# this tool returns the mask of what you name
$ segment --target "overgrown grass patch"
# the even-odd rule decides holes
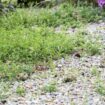
[[[12,13],[10,13],[5,16],[1,16],[0,19],[0,70],[0,74],[1,78],[4,77],[10,78],[12,77],[16,77],[19,73],[24,72],[32,72],[32,66],[36,64],[38,62],[47,62],[50,60],[54,60],[79,50],[82,50],[82,53],[87,53],[91,55],[98,54],[100,54],[100,44],[87,39],[86,39],[84,34],[80,33],[76,35],[67,35],[61,32],[57,34],[54,30],[56,26],[57,27],[61,25],[65,27],[71,27],[76,28],[74,27],[79,27],[83,24],[93,21],[97,21],[102,18],[105,14],[102,12],[97,8],[93,8],[89,6],[87,7],[74,7],[69,4],[64,4],[60,6],[56,9],[41,8],[41,9],[37,8],[23,9],[17,9],[17,11]],[[27,66],[25,65],[29,65],[29,67]],[[97,15],[100,14],[100,16]],[[24,65],[26,66],[21,66]]]
[[[58,8],[52,9],[46,8],[42,9],[44,8],[39,9],[39,8],[22,9],[17,9],[17,12],[11,13],[6,16],[3,16],[3,18],[0,18],[0,24],[1,22],[0,28],[4,28],[3,27],[7,29],[11,29],[16,28],[19,26],[28,27],[35,25],[41,26],[56,27],[62,25],[72,27],[79,27],[83,24],[87,23],[88,22],[95,22],[101,19],[105,16],[105,13],[98,8],[94,8],[91,6],[79,6],[75,7],[69,4],[64,4],[60,5]]]
[[[56,59],[65,55],[65,54],[69,54],[76,50],[77,49],[83,49],[87,51],[91,54],[93,55],[100,52],[99,51],[100,49],[98,45],[97,44],[97,48],[95,44],[97,42],[90,43],[86,41],[89,39],[85,39],[85,36],[81,34],[73,36],[70,36],[62,34],[55,33],[54,31],[49,28],[41,27],[43,28],[37,28],[33,30],[30,28],[24,28],[22,29],[20,28],[16,30],[7,30],[9,31],[4,30],[0,30],[1,31],[0,36],[0,60],[5,63],[8,61],[24,63],[34,63],[38,61],[47,61],[50,59]]]
[[[4,82],[0,81],[0,101],[5,101],[6,98],[7,100],[7,98],[10,94],[11,93],[10,90],[10,83],[6,82]]]
[[[20,80],[26,79],[27,78],[26,75],[27,73],[27,76],[31,74],[32,72],[33,74],[33,65],[29,64],[31,65],[21,64],[18,63],[18,64],[12,62],[13,63],[7,63],[9,64],[5,63],[0,63],[0,79],[11,80],[15,79],[13,78]]]
[[[22,28],[22,30],[19,26],[17,29],[10,30],[0,29],[0,59],[1,63],[0,68],[0,75],[3,75],[0,77],[8,77],[6,78],[16,77],[19,73],[24,72],[32,72],[32,67],[34,63],[34,65],[38,62],[48,62],[49,60],[53,60],[57,59],[66,55],[82,49],[84,51],[81,53],[87,53],[91,55],[98,54],[99,54],[100,50],[100,46],[98,46],[99,43],[94,42],[93,41],[92,46],[88,46],[92,43],[88,44],[87,45],[87,40],[89,39],[86,39],[84,34],[80,33],[76,35],[72,36],[73,35],[69,36],[64,34],[55,33],[53,29],[54,28],[43,27],[29,28]],[[32,66],[27,67],[26,65],[31,65]],[[97,47],[95,47],[96,45],[97,44]],[[26,66],[23,66],[21,65],[25,65]],[[96,50],[93,50],[94,49]]]

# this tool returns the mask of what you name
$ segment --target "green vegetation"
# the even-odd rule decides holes
[[[16,92],[18,95],[23,96],[25,94],[25,90],[24,87],[20,86],[21,87],[17,87]]]
[[[0,82],[0,101],[2,101],[6,99],[10,94],[9,87],[10,89],[10,84],[7,82]]]
[[[85,38],[86,35],[82,33],[79,33],[73,36],[72,35],[70,36],[63,33],[56,33],[55,31],[55,27],[58,27],[62,25],[62,26],[67,28],[70,27],[74,27],[72,28],[78,27],[78,28],[86,23],[100,20],[105,14],[104,12],[99,12],[101,11],[97,8],[92,8],[91,6],[85,7],[74,7],[69,4],[64,3],[60,7],[56,9],[52,8],[52,9],[45,8],[41,8],[41,9],[37,8],[33,9],[34,8],[26,9],[17,9],[17,11],[12,13],[8,13],[6,16],[4,15],[0,17],[0,78],[16,78],[17,75],[22,72],[26,72],[30,73],[33,72],[32,68],[37,62],[41,62],[58,59],[58,58],[63,57],[74,52],[82,49],[83,50],[82,54],[87,53],[91,55],[98,54],[100,54],[100,45],[98,41],[94,41],[94,42],[87,38]]]
[[[55,8],[50,9],[46,8],[42,9],[44,8],[38,9],[40,8],[32,9],[34,8],[22,9],[17,9],[17,12],[8,14],[9,15],[0,19],[0,24],[1,22],[0,28],[10,29],[10,30],[15,28],[16,30],[19,27],[23,27],[28,28],[32,26],[37,26],[35,25],[39,26],[54,27],[62,25],[70,27],[70,26],[73,27],[78,27],[85,23],[89,22],[93,22],[97,21],[101,19],[105,16],[105,13],[101,11],[97,8],[94,8],[90,6],[86,7],[86,6],[79,7],[75,7],[69,4],[64,4],[60,6],[59,7],[54,9]]]
[[[7,81],[8,79],[11,80],[14,78],[18,79],[23,80],[23,78],[26,78],[24,76],[26,75],[21,76],[21,73],[25,74],[23,73],[25,73],[29,74],[33,72],[32,69],[33,71],[33,65],[19,64],[14,63],[8,64],[10,63],[4,64],[6,63],[0,63],[0,78],[5,78]]]
[[[99,79],[96,83],[96,92],[101,95],[104,96],[105,96],[105,86],[104,81],[100,80]]]
[[[51,93],[57,91],[56,83],[51,83],[47,84],[46,87],[45,85],[43,89],[46,93],[47,92]]]
[[[76,48],[85,48],[86,46],[86,50],[93,55],[97,53],[99,53],[99,46],[96,46],[95,43],[91,43],[89,42],[87,43],[84,39],[84,35],[80,35],[70,36],[72,37],[65,35],[61,34],[57,34],[50,30],[50,29],[43,27],[45,28],[36,28],[35,30],[31,29],[27,29],[23,28],[21,31],[21,29],[13,30],[14,31],[10,30],[9,31],[5,30],[1,30],[1,34],[0,49],[0,60],[3,62],[11,61],[23,63],[33,63],[37,61],[48,61],[48,59],[55,59],[64,55],[65,54],[69,54],[73,52]]]
[[[92,75],[96,76],[97,78],[101,75],[100,74],[99,70],[95,67],[93,67],[91,71]]]
[[[105,96],[105,86],[104,81],[101,76],[101,72],[99,72],[99,70],[95,67],[93,67],[91,72],[94,77],[95,75],[96,80],[94,82],[95,87],[95,91],[102,96]]]

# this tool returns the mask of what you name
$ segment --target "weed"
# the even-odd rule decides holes
[[[105,96],[105,86],[103,81],[99,81],[99,79],[97,83],[96,81],[96,92],[101,95]]]
[[[11,88],[8,86],[10,86],[8,82],[4,82],[0,81],[0,101],[5,100],[10,94],[11,93],[9,89]]]
[[[69,4],[62,4],[58,9],[54,10],[46,8],[44,9],[37,9],[39,8],[35,9],[31,8],[32,9],[22,9],[16,10],[18,11],[14,13],[10,13],[8,16],[1,18],[0,19],[0,24],[1,22],[0,28],[2,28],[11,29],[9,30],[19,27],[23,27],[28,28],[35,25],[42,26],[54,27],[62,25],[67,26],[76,27],[80,27],[82,23],[83,24],[88,22],[92,22],[97,21],[103,18],[104,15],[105,17],[105,13],[101,11],[97,8],[93,8],[92,6],[83,6],[79,7],[81,6],[76,7],[72,6]]]
[[[95,41],[90,40],[86,39],[88,40],[84,43],[83,47],[84,45],[84,50],[89,54],[93,56],[93,55],[100,54],[101,54],[101,50],[102,46],[97,40]]]
[[[21,77],[20,78],[20,74],[24,74],[25,73],[26,74],[27,72],[27,75],[33,72],[33,71],[32,67],[33,69],[32,65],[18,64],[14,63],[10,64],[6,64],[2,63],[0,65],[0,79],[2,79],[2,78],[6,80],[13,80],[13,78],[19,78],[17,79],[21,78],[19,79],[24,78],[25,75]]]
[[[16,92],[18,95],[23,96],[25,93],[25,88],[23,86],[19,86],[18,88],[17,86]]]
[[[1,36],[0,49],[1,51],[0,56],[0,60],[5,63],[8,61],[14,62],[27,63],[36,63],[38,61],[49,61],[49,59],[57,59],[65,55],[65,54],[69,54],[73,52],[74,50],[82,47],[83,48],[84,48],[83,44],[85,45],[88,43],[85,43],[84,36],[81,35],[69,36],[62,34],[54,33],[54,31],[51,31],[50,28],[38,28],[35,30],[31,30],[31,32],[28,28],[26,31],[25,27],[23,30],[18,30],[18,33],[16,30],[6,31],[2,31],[1,29]],[[93,49],[95,45],[92,45]],[[88,48],[91,49],[91,47]],[[94,52],[97,53],[99,52]],[[99,51],[98,49],[97,51]]]
[[[91,71],[92,75],[97,76],[95,77],[99,77],[100,73],[97,69],[96,67],[93,67]]]
[[[47,92],[51,93],[57,91],[57,88],[55,83],[50,83],[46,85],[45,85],[43,89],[46,93]]]

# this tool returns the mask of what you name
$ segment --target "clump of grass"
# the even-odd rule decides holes
[[[90,41],[86,43],[84,47],[86,47],[87,52],[86,50],[86,52],[90,53],[90,55],[102,54],[101,53],[101,49],[102,47],[99,42],[98,44],[97,41],[95,42]]]
[[[95,91],[99,94],[103,96],[105,96],[105,85],[103,80],[102,80],[100,72],[98,71],[96,67],[93,67],[91,72],[93,76],[94,75],[96,78],[96,80],[94,84],[95,86]]]
[[[93,67],[91,71],[92,75],[96,76],[97,77],[101,76],[100,75],[100,73],[96,67]]]
[[[103,81],[98,80],[98,82],[96,82],[96,92],[99,94],[103,96],[105,96],[105,86]]]
[[[13,78],[15,78],[21,80],[22,77],[23,79],[25,75],[23,75],[21,78],[20,75],[22,72],[24,74],[24,72],[28,74],[27,75],[31,74],[33,71],[33,65],[20,64],[12,63],[10,64],[0,63],[0,79],[2,79],[2,78],[6,80],[13,80]]]
[[[0,81],[0,101],[5,100],[10,94],[11,93],[9,89],[10,89],[10,84],[8,82],[4,82]]]
[[[44,86],[43,90],[45,91],[43,92],[53,93],[51,92],[56,92],[57,90],[56,83],[52,83],[52,82]]]
[[[17,86],[16,92],[18,95],[23,96],[25,94],[25,90],[23,86],[19,86],[18,88]]]
[[[105,86],[101,85],[99,85],[96,90],[98,94],[99,93],[100,95],[104,95],[105,97]]]
[[[77,78],[79,74],[80,69],[74,68],[70,69],[65,69],[64,72],[64,76],[61,78],[63,78],[62,82],[65,83],[72,82],[76,82],[77,80]]]

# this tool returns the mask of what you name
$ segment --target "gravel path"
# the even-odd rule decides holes
[[[100,82],[99,79],[105,82],[105,68],[104,49],[102,55],[89,56],[81,57],[76,57],[75,55],[71,56],[69,56],[66,58],[65,59],[63,58],[54,62],[55,66],[54,69],[50,70],[40,71],[36,71],[32,76],[31,74],[30,78],[24,81],[17,81],[13,82],[10,86],[10,89],[7,94],[9,95],[9,97],[1,102],[0,105],[105,105],[105,99],[104,95],[98,93],[97,91],[97,87]],[[92,37],[100,36],[102,38],[98,41],[100,41],[103,43],[101,44],[105,44],[105,23],[99,22],[100,23],[89,24],[86,26],[85,31],[89,33]],[[52,83],[57,87],[55,92],[50,93],[46,92],[45,92],[43,88],[48,84],[50,84]],[[16,92],[18,87],[20,87],[24,88],[25,93],[22,95],[17,94]],[[0,83],[0,84],[3,88],[3,83]],[[71,31],[72,30],[68,31],[71,32]],[[74,29],[73,32],[75,32]],[[100,76],[97,75],[100,74]],[[104,92],[105,94],[105,89]]]

